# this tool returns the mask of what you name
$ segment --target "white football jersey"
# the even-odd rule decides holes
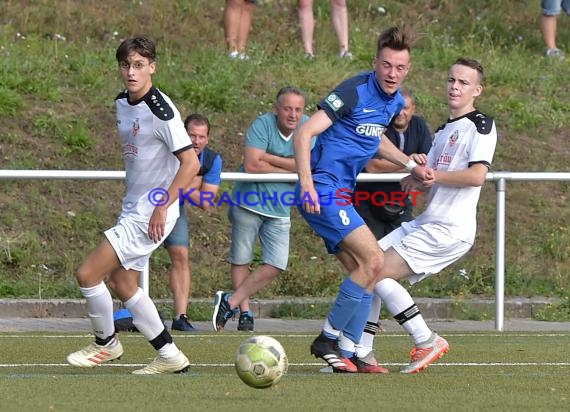
[[[154,189],[161,189],[168,190],[179,168],[179,162],[175,155],[180,152],[191,148],[191,142],[179,113],[171,100],[157,89],[153,87],[139,102],[128,102],[128,92],[120,93],[116,100],[116,108],[118,132],[123,145],[126,176],[126,195],[123,200],[122,207],[122,216],[128,216],[137,221],[148,222],[156,205],[149,197],[149,193]],[[176,219],[180,213],[177,200],[168,209],[167,222]]]
[[[467,169],[471,164],[481,163],[490,168],[497,141],[497,134],[493,119],[476,110],[461,117],[449,121],[436,131],[432,147],[428,154],[428,166],[435,170],[453,171]],[[416,218],[417,224],[430,223],[439,223],[443,229],[459,239],[472,244],[475,238],[476,228],[476,210],[482,187],[453,187],[435,183],[429,192],[427,209]]]

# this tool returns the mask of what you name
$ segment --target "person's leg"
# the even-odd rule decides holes
[[[559,0],[541,0],[541,16],[540,25],[541,31],[546,48],[546,55],[550,57],[564,58],[564,54],[556,47],[557,24],[557,20],[562,10],[563,2]]]
[[[557,16],[547,15],[541,15],[541,30],[543,37],[544,42],[547,50],[556,49],[556,47]]]
[[[380,316],[382,301],[375,293],[374,296],[367,321],[361,338],[357,345],[355,345],[355,355],[359,358],[363,358],[373,351],[373,346],[374,338],[380,329]]]
[[[180,319],[181,315],[186,316],[191,285],[191,277],[189,263],[189,231],[184,206],[181,206],[179,212],[180,214],[171,232],[165,240],[164,243],[170,258],[171,264],[169,271],[169,285],[173,298],[173,303],[175,314],[175,320]],[[175,327],[173,322],[173,329],[180,329]]]
[[[245,53],[247,48],[248,40],[252,25],[253,11],[255,7],[255,2],[246,0],[243,4],[241,8],[241,12],[239,22],[238,34],[237,41],[237,50],[240,54],[240,58],[244,58],[248,56]]]
[[[332,308],[327,317],[321,333],[313,342],[310,349],[313,355],[324,360],[337,372],[356,372],[357,368],[348,358],[342,354],[338,346],[338,340],[342,330],[354,342],[358,342],[362,333],[369,312],[372,295],[367,289],[371,287],[382,266],[382,252],[378,246],[373,235],[366,226],[363,224],[347,235],[340,245],[342,252],[336,255],[345,266],[352,261],[355,267],[346,267],[350,274],[342,283]]]
[[[374,291],[384,303],[387,309],[391,314],[411,337],[416,344],[426,341],[430,337],[432,332],[421,315],[420,311],[408,291],[402,285],[392,278],[386,278],[379,281],[375,286]],[[405,263],[401,257],[393,249],[389,249],[385,254],[385,273],[397,273],[392,271],[395,266]]]
[[[331,7],[332,9],[331,13],[332,23],[338,39],[339,47],[339,53],[340,57],[351,57],[348,52],[349,46],[349,29],[348,16],[346,0],[331,0]]]
[[[238,286],[228,299],[231,308],[239,307],[242,312],[249,310],[249,305],[248,298],[269,284],[282,271],[268,264],[262,264],[256,268],[253,272],[249,273],[249,269],[247,269],[247,274],[244,279]],[[234,265],[238,269],[242,268],[242,267]],[[247,306],[243,304],[248,301]]]
[[[306,57],[314,57],[313,41],[314,27],[313,0],[298,0],[298,15],[300,27],[302,44]]]
[[[115,333],[113,317],[113,304],[111,295],[107,287],[103,281],[109,273],[121,265],[113,248],[108,240],[104,239],[86,259],[82,264],[77,271],[76,276],[81,292],[85,298],[89,316],[94,333],[98,344],[104,345],[111,340]]]
[[[242,287],[247,280],[254,272],[250,273],[250,268],[249,264],[243,265],[239,265],[231,264],[231,278],[233,291],[230,298],[228,300],[232,309],[238,307],[242,311],[249,311],[249,296],[252,294],[245,292],[249,289],[247,286],[243,288]],[[242,291],[238,292],[241,287]]]
[[[419,309],[406,289],[397,281],[407,277],[412,284],[439,272],[461,258],[468,252],[472,245],[455,238],[444,231],[436,224],[428,224],[419,226],[413,221],[405,224],[379,241],[380,245],[385,252],[384,266],[374,289],[376,293],[393,317],[410,335],[414,342],[414,348],[411,353],[411,363],[400,371],[404,373],[417,373],[439,358],[449,350],[449,344],[430,329],[423,318]]]
[[[339,347],[342,355],[350,357],[351,362],[356,366],[358,373],[386,374],[390,371],[379,364],[374,354],[373,345],[374,338],[380,328],[379,318],[381,305],[381,300],[374,294],[369,310],[368,317],[365,323],[364,329],[357,344],[354,343],[355,338],[349,333],[342,332],[339,338]],[[352,323],[361,327],[361,322],[356,323],[353,319],[346,328],[348,330]]]
[[[396,321],[411,335],[415,343],[414,347],[410,353],[411,359],[410,364],[400,370],[403,373],[415,373],[419,372],[441,357],[445,353],[449,351],[449,345],[447,341],[430,330],[422,316],[419,309],[405,288],[394,279],[386,278],[377,283],[375,290],[376,294],[384,301],[388,310],[393,316]],[[386,251],[386,259],[388,262],[390,252]]]
[[[346,267],[349,271],[349,275],[342,284],[336,301],[327,318],[327,323],[324,329],[325,335],[331,338],[336,338],[346,325],[354,313],[360,303],[363,296],[367,293],[367,289],[373,285],[375,278],[380,272],[383,261],[382,252],[377,243],[373,235],[364,224],[350,233],[340,244],[342,251],[338,256],[339,260],[344,264],[347,260],[345,254],[351,257],[357,265],[353,268]]]
[[[190,295],[191,285],[191,275],[189,263],[188,248],[181,246],[171,246],[166,249],[170,255],[171,265],[169,272],[169,284],[173,299],[173,303],[175,314],[172,325],[172,330],[193,331],[194,327],[188,322],[187,317],[188,303]]]
[[[244,0],[226,0],[223,16],[224,24],[224,31],[227,50],[230,54],[234,52],[238,53],[238,39],[241,15],[241,8]]]
[[[255,242],[259,234],[263,221],[261,216],[238,206],[233,206],[229,208],[228,217],[232,226],[231,233],[231,241],[229,261],[231,265],[230,274],[233,287],[236,291],[249,276],[249,265],[252,261]],[[241,295],[242,300],[233,299],[231,307],[228,301],[233,295],[229,293],[221,290],[216,292],[212,320],[213,329],[216,331],[223,329],[228,320],[232,317],[235,311],[234,309],[241,305],[249,310],[249,303],[245,294]]]
[[[114,249],[108,240],[104,239],[82,264],[77,271],[76,276],[81,293],[85,297],[88,313],[95,338],[95,342],[80,350],[68,355],[67,362],[73,366],[86,368],[98,366],[102,363],[120,358],[123,353],[123,348],[116,336],[113,317],[113,301],[109,290],[103,281],[109,272],[121,266]]]
[[[176,315],[185,315],[187,311],[188,301],[190,295],[191,283],[191,277],[189,264],[188,248],[179,246],[168,248],[172,263],[172,267],[170,277],[170,285],[173,296],[174,307]]]
[[[153,300],[138,286],[139,270],[128,270],[121,267],[112,272],[110,281],[115,293],[132,315],[134,325],[157,351],[158,355],[150,364],[143,368],[133,371],[134,374],[148,374],[179,373],[187,371],[189,363],[187,358],[174,343],[171,336],[163,324]]]
[[[171,329],[180,331],[191,332],[196,330],[188,320],[187,313],[191,287],[191,275],[189,263],[189,231],[185,213],[184,206],[180,206],[180,215],[175,224],[173,229],[164,242],[170,258],[171,264],[169,271],[169,285],[173,298],[173,304],[175,315],[172,322]]]
[[[264,222],[263,216],[240,207],[232,207],[229,214],[232,225],[230,258],[231,266],[231,275],[232,285],[234,292],[238,290],[242,284],[250,275],[250,264],[253,258],[256,239],[260,236]],[[240,293],[239,298],[235,297],[231,300],[231,307],[235,308],[239,306],[242,311],[249,311],[249,294]]]
[[[261,257],[263,264],[258,266],[234,292],[229,300],[230,306],[234,302],[243,302],[239,305],[240,309],[240,315],[238,323],[238,330],[247,331],[253,331],[254,327],[254,321],[253,314],[249,306],[249,297],[268,285],[271,281],[277,277],[281,271],[286,269],[288,261],[290,230],[291,223],[289,218],[282,218],[260,217],[263,222],[259,231],[259,236],[262,253]],[[247,302],[247,307],[242,303]]]

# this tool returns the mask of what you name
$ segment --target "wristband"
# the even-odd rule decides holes
[[[410,172],[418,165],[415,161],[410,159],[405,166],[405,167],[408,172]]]

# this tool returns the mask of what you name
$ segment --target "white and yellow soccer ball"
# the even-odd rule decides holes
[[[246,384],[254,388],[267,388],[278,383],[286,373],[288,368],[288,359],[283,347],[277,340],[269,336],[253,336],[241,342],[236,354],[235,365],[236,371],[241,380]]]

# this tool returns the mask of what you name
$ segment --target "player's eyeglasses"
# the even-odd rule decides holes
[[[132,67],[134,70],[139,71],[143,69],[147,66],[149,65],[142,62],[135,62],[131,64],[130,64],[126,62],[120,62],[119,65],[120,70],[125,71],[127,71]]]

